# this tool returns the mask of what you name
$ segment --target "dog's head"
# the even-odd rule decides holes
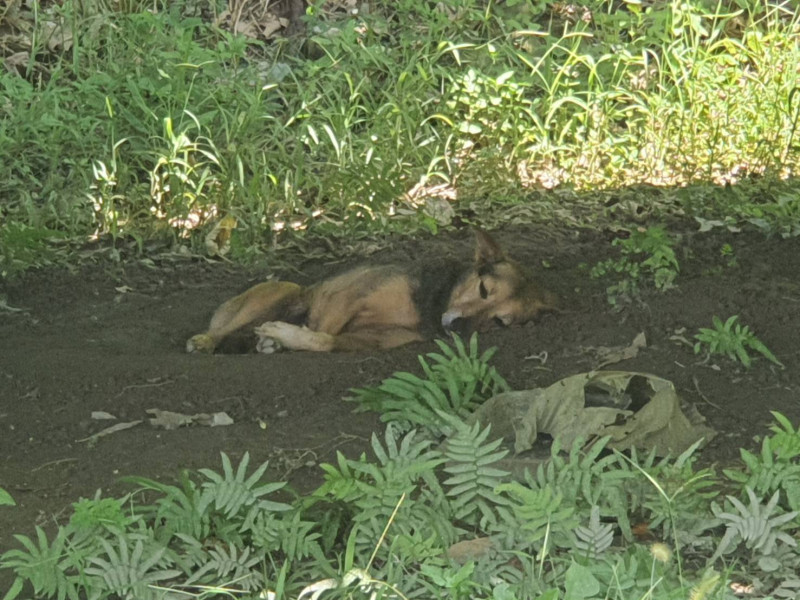
[[[452,290],[446,310],[440,320],[445,330],[462,334],[489,329],[494,326],[508,326],[527,322],[543,310],[554,307],[549,293],[538,288],[522,266],[507,257],[495,240],[482,230],[476,230],[476,250],[474,266],[459,281]]]

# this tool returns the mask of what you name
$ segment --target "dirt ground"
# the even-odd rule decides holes
[[[376,415],[354,413],[342,400],[349,388],[374,384],[397,370],[418,371],[416,355],[436,349],[433,343],[418,344],[382,354],[187,355],[182,351],[187,337],[202,330],[217,304],[266,276],[269,269],[248,270],[228,264],[164,258],[152,264],[93,265],[71,274],[64,271],[35,273],[0,290],[9,305],[23,311],[0,310],[0,484],[15,497],[18,507],[0,507],[0,552],[13,546],[12,532],[30,533],[33,525],[66,521],[70,502],[96,493],[115,494],[127,489],[118,479],[133,474],[173,482],[181,468],[220,467],[220,451],[237,461],[249,450],[254,466],[269,458],[273,479],[287,478],[299,490],[308,490],[319,482],[318,462],[331,460],[338,449],[352,455],[361,452],[380,425]],[[643,330],[649,345],[637,358],[609,367],[650,372],[672,380],[684,398],[694,403],[720,435],[703,451],[704,461],[727,464],[737,459],[739,446],[752,448],[771,420],[770,410],[778,410],[800,425],[800,239],[767,239],[757,234],[686,233],[680,237],[678,287],[665,293],[646,293],[640,303],[614,313],[605,299],[605,284],[591,279],[583,265],[611,255],[610,234],[530,228],[499,231],[496,238],[517,258],[538,272],[542,284],[561,296],[565,313],[547,315],[535,324],[483,335],[482,346],[499,346],[494,363],[515,389],[547,385],[562,377],[593,368],[593,347],[627,345]],[[783,371],[760,357],[748,371],[721,357],[705,363],[674,336],[690,339],[699,327],[710,326],[712,316],[738,315],[787,366]],[[405,262],[450,254],[470,258],[472,241],[467,230],[426,240],[393,242],[369,260]],[[231,426],[158,429],[148,424],[146,410],[154,408],[189,414],[225,411],[235,422]],[[306,283],[347,265],[298,261],[283,278]],[[83,440],[113,423],[144,419],[142,424],[89,443]],[[729,266],[719,251],[724,243],[732,245],[737,265]],[[92,411],[110,412],[118,421],[94,421]],[[546,352],[546,363],[529,358]]]

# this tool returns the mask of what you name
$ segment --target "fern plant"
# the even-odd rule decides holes
[[[540,488],[528,486],[518,482],[511,482],[497,486],[497,492],[502,494],[507,500],[509,508],[500,508],[501,525],[494,529],[495,534],[504,538],[505,545],[532,548],[542,552],[551,548],[570,548],[573,544],[572,531],[578,524],[577,509],[572,499],[564,496],[562,492],[549,487]]]
[[[693,445],[676,458],[669,457],[657,458],[654,451],[641,458],[634,448],[630,458],[618,453],[619,467],[637,476],[626,485],[626,496],[630,512],[640,514],[650,532],[657,533],[661,539],[673,539],[677,548],[686,543],[697,544],[708,539],[707,530],[717,525],[709,509],[709,501],[718,495],[714,471],[709,468],[695,470],[696,454],[700,442]]]
[[[70,532],[68,527],[60,527],[51,543],[43,529],[37,526],[35,540],[22,534],[14,536],[23,548],[10,550],[3,554],[0,567],[13,570],[17,576],[16,582],[28,581],[37,597],[56,598],[78,598],[79,590],[85,589],[75,572],[74,568],[77,561],[73,561],[67,549]],[[84,542],[78,548],[82,553],[91,554],[93,547]]]
[[[204,581],[236,581],[239,588],[246,590],[253,590],[263,585],[263,579],[260,575],[258,566],[262,563],[264,556],[263,551],[256,551],[248,546],[241,549],[232,543],[227,544],[215,543],[208,551],[208,556],[201,566],[192,572],[183,585],[188,586],[194,585]]]
[[[603,456],[609,439],[596,440],[590,447],[581,439],[576,439],[565,456],[563,452],[560,441],[555,439],[551,447],[550,459],[544,464],[539,466],[534,474],[525,474],[524,483],[533,489],[551,488],[564,498],[568,499],[577,514],[587,514],[593,505],[599,506],[602,518],[614,518],[626,539],[631,539],[629,517],[630,510],[627,497],[627,486],[637,478],[636,474],[619,468],[617,458],[611,454]]]
[[[394,514],[393,534],[405,540],[402,544],[407,547],[418,539],[417,532],[435,533],[437,538],[451,540],[454,536],[450,522],[451,513],[450,508],[435,500],[444,496],[434,471],[445,459],[440,451],[432,449],[430,440],[421,440],[417,431],[411,431],[398,440],[395,428],[390,425],[387,429],[383,442],[373,433],[371,445],[378,462],[369,462],[364,454],[357,460],[348,459],[339,454],[338,465],[324,464],[325,482],[313,494],[314,503],[321,504],[333,501],[346,503],[350,508],[350,522],[341,522],[336,525],[340,530],[353,524],[357,529],[357,549],[361,554],[373,547],[384,526]],[[397,508],[399,498],[406,498],[401,507]]]
[[[467,347],[459,336],[453,335],[453,348],[440,340],[436,341],[442,353],[428,353],[426,358],[418,357],[425,377],[421,377],[405,372],[399,372],[384,381],[377,387],[350,390],[354,395],[347,399],[358,403],[358,410],[372,410],[380,413],[382,422],[395,422],[406,430],[417,427],[427,430],[437,437],[447,435],[453,431],[452,426],[439,415],[443,414],[454,415],[464,419],[483,401],[501,392],[510,390],[508,384],[489,363],[497,348],[491,348],[479,354],[477,334],[473,334]]]
[[[608,523],[601,523],[600,518],[600,509],[598,505],[592,506],[590,518],[588,524],[576,527],[574,531],[575,537],[574,543],[575,547],[587,557],[596,558],[600,556],[610,548],[613,541],[614,526]]]
[[[743,326],[737,322],[739,316],[735,315],[730,317],[724,323],[716,315],[712,317],[713,328],[701,328],[695,336],[696,342],[694,348],[695,355],[704,351],[709,355],[719,354],[727,356],[734,361],[738,361],[747,368],[751,367],[752,360],[748,350],[754,350],[781,368],[785,367],[770,350],[755,335],[748,326]]]
[[[470,523],[480,523],[482,529],[486,529],[489,524],[496,522],[497,518],[496,507],[510,504],[508,500],[494,489],[511,473],[492,466],[508,454],[508,450],[498,450],[503,441],[501,437],[487,443],[491,428],[487,427],[482,429],[479,423],[469,426],[450,419],[456,429],[456,433],[447,439],[445,453],[447,464],[443,470],[451,476],[443,482],[456,519]]]
[[[770,411],[777,422],[771,425],[769,430],[773,432],[772,439],[773,440],[772,447],[777,457],[781,460],[792,460],[800,455],[800,426],[795,429],[790,420],[780,413],[776,411]]]
[[[49,540],[43,530],[37,528],[35,540],[24,536],[16,536],[22,548],[8,551],[0,559],[0,568],[11,568],[16,574],[15,589],[27,580],[38,597],[62,600],[83,597],[99,600],[110,598],[127,598],[142,600],[165,596],[155,589],[183,584],[199,585],[237,579],[242,590],[262,589],[266,582],[263,564],[265,559],[285,561],[305,557],[315,551],[318,535],[314,523],[308,523],[290,511],[292,506],[270,500],[267,496],[282,488],[285,483],[263,483],[266,462],[248,476],[249,454],[235,467],[224,453],[222,474],[206,469],[201,471],[202,479],[198,484],[189,473],[184,473],[181,487],[171,486],[141,478],[131,478],[141,489],[159,494],[151,505],[134,502],[139,492],[118,499],[96,498],[75,503],[72,518]],[[266,538],[270,527],[282,541],[278,547],[256,545]],[[16,594],[4,597],[11,600]]]
[[[167,555],[167,548],[156,544],[151,540],[133,535],[118,535],[115,545],[104,539],[99,540],[103,550],[102,554],[88,558],[89,565],[83,571],[90,581],[95,578],[96,583],[90,584],[89,588],[104,589],[104,598],[112,594],[127,600],[148,600],[163,597],[152,587],[157,584],[174,579],[182,574],[181,570],[168,568],[174,564],[173,559]]]
[[[786,506],[792,510],[800,510],[800,465],[796,459],[800,454],[800,430],[795,430],[789,420],[778,412],[771,412],[778,423],[770,427],[774,434],[763,439],[760,452],[756,454],[744,449],[740,449],[740,455],[745,468],[741,470],[727,469],[722,471],[728,478],[736,482],[762,496],[781,490],[785,492]]]
[[[794,511],[775,515],[778,504],[780,492],[776,491],[766,505],[762,504],[752,489],[747,487],[746,491],[750,501],[749,507],[733,496],[727,496],[728,500],[738,513],[727,512],[712,502],[712,509],[715,515],[726,524],[726,531],[710,561],[712,563],[722,555],[733,551],[742,543],[749,551],[758,551],[761,556],[770,555],[779,544],[796,547],[798,542],[786,530],[787,526],[796,527],[794,522],[800,512]]]

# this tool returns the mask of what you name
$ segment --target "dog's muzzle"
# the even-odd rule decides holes
[[[469,332],[469,320],[464,318],[461,311],[447,311],[442,315],[441,322],[443,329],[447,332],[455,333],[463,336]]]
[[[442,315],[441,320],[441,324],[444,329],[448,331],[452,329],[454,323],[462,316],[460,311],[447,311]]]

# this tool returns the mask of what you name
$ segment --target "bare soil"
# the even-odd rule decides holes
[[[9,306],[24,309],[18,313],[0,309],[0,484],[16,498],[17,507],[0,507],[0,552],[15,545],[12,532],[30,533],[35,523],[48,525],[68,519],[70,503],[101,488],[104,495],[125,492],[120,476],[139,475],[170,482],[185,468],[220,467],[220,451],[237,461],[248,451],[254,465],[269,459],[273,479],[288,479],[299,491],[311,489],[320,482],[319,462],[333,460],[337,449],[351,455],[367,450],[370,435],[381,428],[376,414],[356,414],[342,400],[350,388],[375,384],[397,370],[419,371],[416,355],[437,349],[431,341],[380,354],[186,355],[183,350],[187,337],[202,330],[217,304],[269,275],[269,269],[250,270],[223,263],[162,258],[153,263],[91,264],[74,273],[57,271],[34,273],[1,289]],[[595,366],[593,347],[627,345],[644,330],[649,345],[638,357],[608,368],[646,371],[672,380],[685,399],[694,403],[720,435],[701,453],[705,462],[726,464],[737,460],[739,447],[755,447],[754,436],[766,432],[774,409],[800,424],[800,239],[767,239],[757,234],[685,233],[678,242],[681,271],[675,290],[644,293],[641,301],[614,313],[606,301],[605,283],[590,279],[584,265],[611,255],[610,235],[529,227],[498,231],[497,238],[514,257],[531,266],[546,287],[560,295],[565,311],[524,327],[492,332],[481,337],[482,346],[498,346],[494,363],[515,389],[543,386]],[[784,371],[759,357],[749,371],[722,357],[703,362],[686,343],[700,327],[710,326],[712,316],[738,315],[786,365]],[[426,240],[392,242],[368,260],[401,263],[449,254],[470,259],[472,239],[466,231]],[[235,422],[231,426],[159,429],[148,424],[146,410],[153,408],[189,414],[225,411]],[[306,283],[349,265],[297,260],[283,278]],[[138,420],[143,423],[92,442],[81,441],[112,424]],[[723,244],[731,244],[737,260],[733,267],[719,252]],[[118,421],[93,420],[92,411],[110,412]]]

